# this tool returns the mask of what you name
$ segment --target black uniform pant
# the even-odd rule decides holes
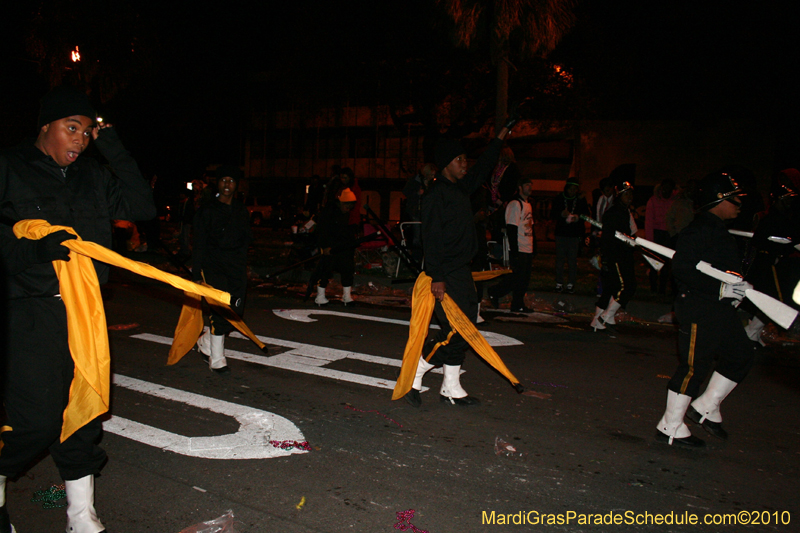
[[[355,262],[354,259],[354,251],[351,249],[346,251],[324,256],[320,259],[319,270],[319,275],[320,279],[319,286],[324,288],[327,287],[329,280],[332,276],[334,271],[340,272],[342,287],[352,287],[354,279]]]
[[[202,270],[205,281],[213,287],[231,294],[231,309],[241,318],[243,314],[245,304],[247,285],[246,267],[236,268],[236,273],[219,269],[211,268]],[[225,317],[216,311],[212,306],[209,319],[210,322],[212,335],[225,335],[231,332],[235,328]]]
[[[476,324],[478,309],[478,300],[477,293],[469,265],[445,275],[445,290],[472,323]],[[435,365],[461,366],[465,357],[465,351],[469,348],[469,344],[458,333],[454,333],[449,343],[438,348],[428,363]],[[437,301],[434,310],[438,322],[441,328],[438,333],[428,340],[423,350],[423,356],[427,358],[436,343],[444,341],[452,329],[447,318],[441,303]]]
[[[652,293],[665,294],[667,286],[671,278],[671,261],[666,261],[660,271],[651,267],[649,274],[650,288]],[[665,246],[669,246],[671,240],[668,232],[664,230],[653,230],[653,239],[655,243]]]
[[[106,459],[106,453],[96,445],[103,429],[99,417],[82,427],[61,444],[60,439],[64,410],[68,402],[70,386],[74,375],[74,365],[69,349],[65,306],[59,297],[21,299],[10,302],[8,352],[4,376],[5,380],[4,405],[8,419],[2,424],[11,427],[0,435],[0,475],[13,477],[25,471],[34,459],[45,450],[49,450],[64,480],[73,480],[98,473]]]
[[[668,385],[669,390],[695,398],[699,395],[699,388],[711,371],[715,358],[718,358],[715,370],[724,377],[738,384],[746,377],[753,363],[754,351],[734,308],[727,304],[704,299],[680,293],[675,303],[676,316],[680,323],[678,344],[679,352],[679,364]]]
[[[602,295],[595,305],[601,309],[606,309],[612,297],[624,308],[635,293],[637,286],[634,268],[633,259],[616,262],[604,262],[602,266],[601,276],[602,286]]]
[[[512,297],[511,308],[516,309],[524,306],[524,297],[530,281],[532,265],[533,254],[525,253],[516,253],[511,260],[511,265],[512,273],[503,277],[503,278],[496,286],[489,288],[489,294],[497,299],[501,298],[512,291]]]

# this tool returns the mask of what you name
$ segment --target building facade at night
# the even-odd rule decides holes
[[[636,164],[636,185],[646,191],[668,176],[680,184],[726,165],[737,164],[750,168],[765,188],[774,169],[776,136],[767,125],[745,120],[732,120],[703,124],[686,121],[571,120],[543,123],[521,121],[507,142],[521,173],[533,177],[534,191],[533,199],[539,217],[545,217],[549,198],[561,191],[567,177],[578,176],[587,195],[620,164]],[[395,222],[401,218],[404,183],[426,163],[424,148],[424,128],[422,124],[407,125],[402,130],[395,125],[388,105],[331,107],[315,110],[287,110],[253,114],[245,143],[244,171],[254,192],[270,188],[302,195],[314,175],[327,182],[335,165],[352,168],[362,189],[364,199],[381,218]],[[469,157],[476,157],[491,136],[491,125],[463,139]]]

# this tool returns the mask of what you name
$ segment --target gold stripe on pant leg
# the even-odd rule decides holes
[[[696,342],[697,324],[692,322],[691,332],[689,352],[688,362],[689,366],[689,370],[682,383],[680,393],[685,394],[689,382],[693,376],[694,372],[694,367],[693,367]]]

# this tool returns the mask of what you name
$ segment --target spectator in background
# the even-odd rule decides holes
[[[563,192],[553,199],[551,217],[555,222],[556,261],[555,268],[555,291],[560,292],[564,291],[563,280],[563,270],[564,262],[568,263],[568,282],[566,286],[566,292],[573,294],[577,276],[577,259],[580,243],[585,233],[585,222],[580,219],[580,215],[590,215],[589,209],[586,201],[580,192],[579,180],[573,177],[567,180]]]
[[[317,234],[317,242],[322,255],[319,263],[312,276],[312,283],[318,281],[317,292],[315,303],[319,306],[327,305],[329,301],[326,297],[326,289],[334,271],[339,272],[343,289],[342,303],[346,306],[355,305],[351,293],[354,277],[355,265],[354,256],[356,244],[356,226],[349,222],[351,214],[356,204],[356,196],[349,188],[340,189],[338,198],[334,201],[328,202],[318,217]]]
[[[309,186],[306,200],[305,209],[312,216],[316,214],[319,210],[323,200],[325,189],[321,179],[318,175],[314,175]]]
[[[694,220],[694,205],[698,184],[698,180],[690,179],[685,186],[675,197],[666,215],[666,224],[670,239],[669,247],[674,249],[678,234]]]
[[[350,212],[349,216],[348,223],[356,227],[360,227],[361,221],[360,211],[361,207],[361,190],[352,170],[348,166],[340,169],[339,174],[334,176],[327,185],[325,193],[326,200],[325,205],[332,204],[336,204],[342,191],[348,188],[355,197],[353,208]]]
[[[505,212],[505,221],[508,238],[512,274],[506,275],[501,282],[488,290],[490,301],[495,308],[499,308],[499,299],[512,291],[512,300],[510,308],[512,312],[529,313],[533,311],[525,306],[524,298],[530,281],[532,261],[534,256],[534,245],[532,208],[528,200],[533,188],[530,177],[521,177],[518,181],[518,195],[508,203]]]
[[[669,246],[670,240],[666,219],[667,213],[675,198],[675,183],[673,179],[666,177],[654,191],[654,195],[646,202],[645,229],[646,239],[665,246]],[[669,262],[668,261],[660,271],[652,267],[649,273],[650,289],[652,293],[665,294],[667,284],[670,278]]]

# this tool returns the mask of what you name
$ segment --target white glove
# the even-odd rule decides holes
[[[733,304],[736,308],[745,296],[745,292],[750,289],[753,289],[753,285],[747,282],[743,281],[742,282],[732,283],[721,283],[720,294],[720,300],[727,298],[731,298],[735,300]]]

